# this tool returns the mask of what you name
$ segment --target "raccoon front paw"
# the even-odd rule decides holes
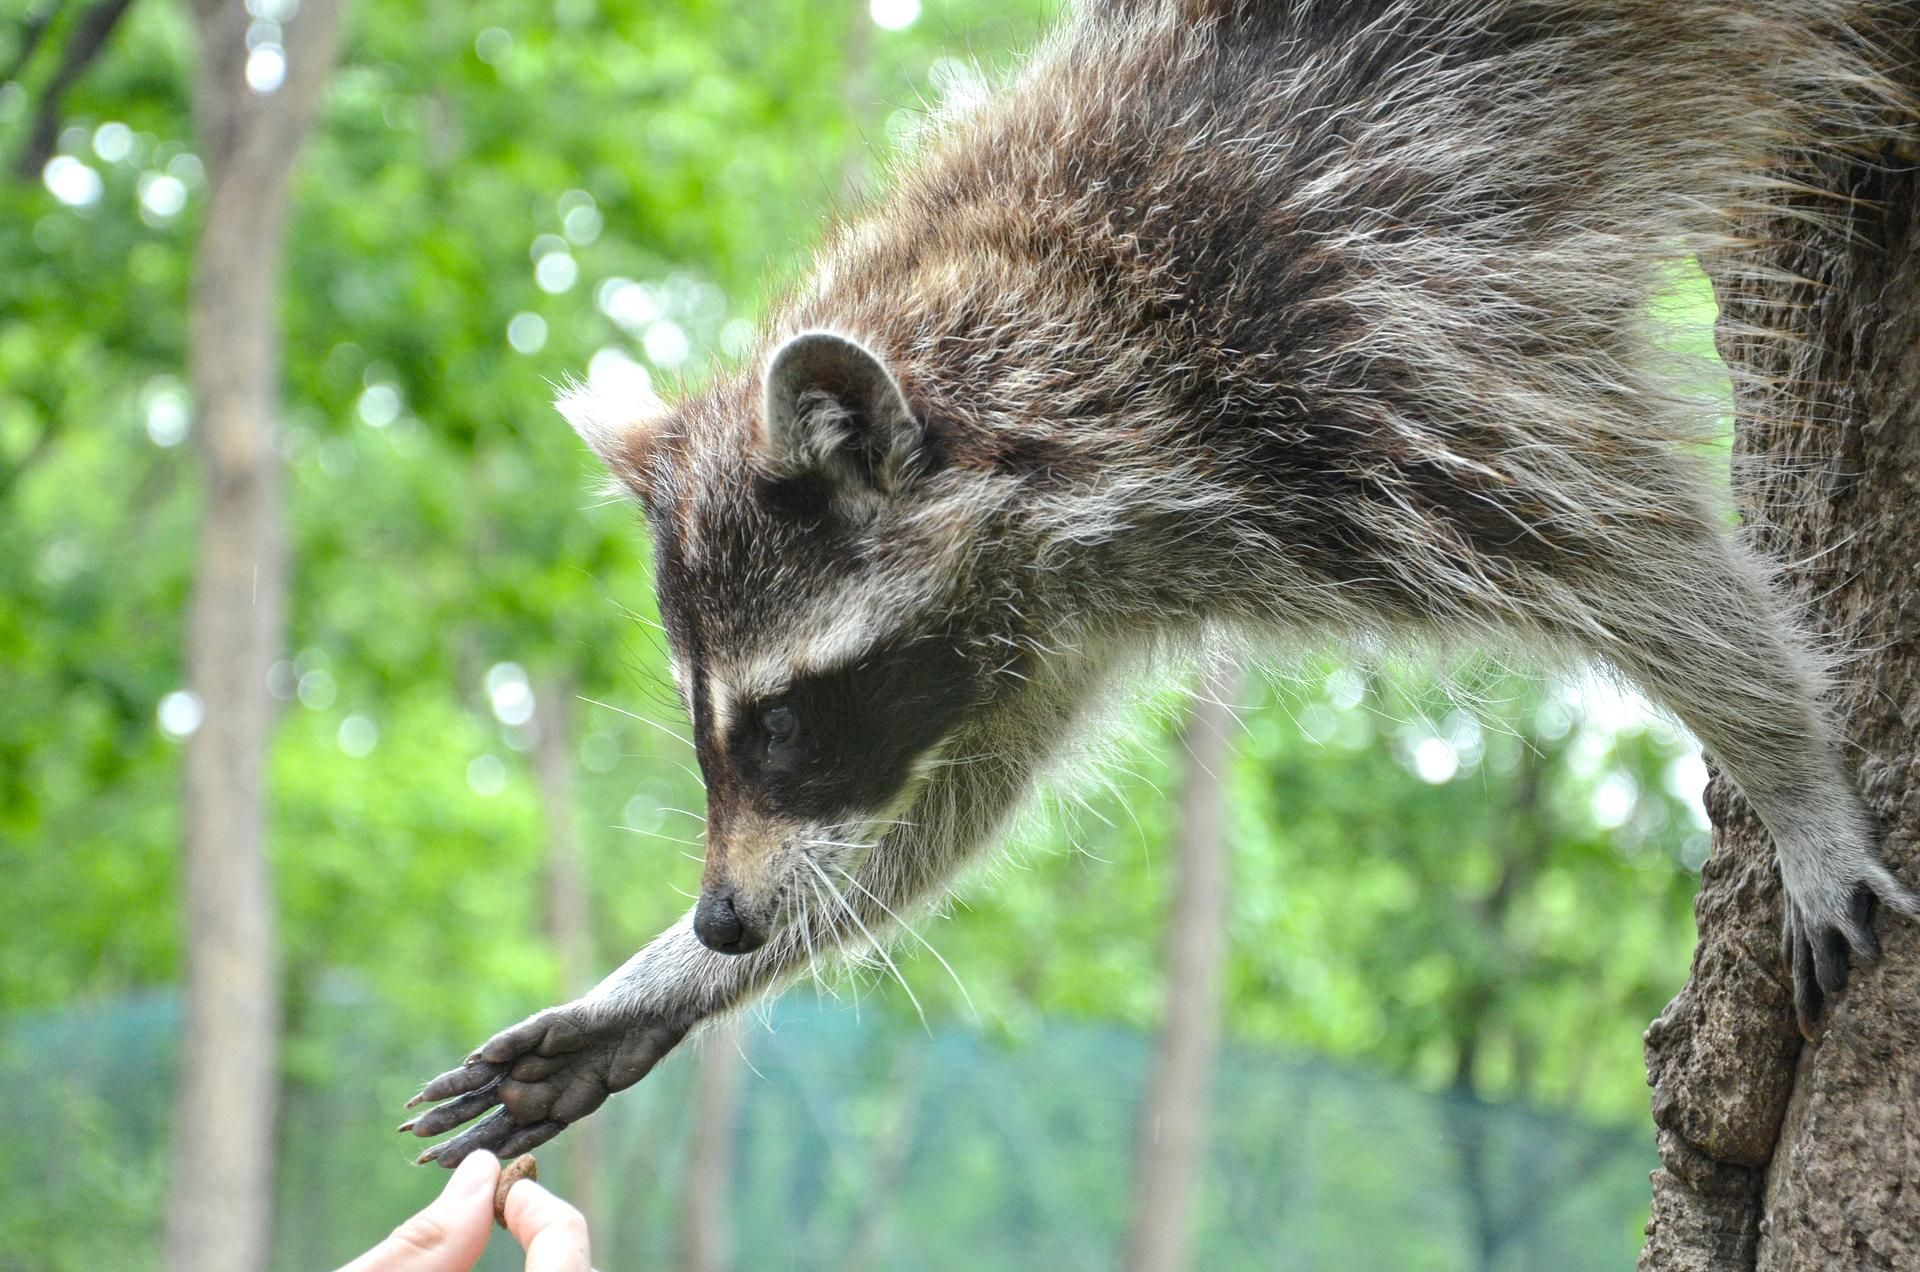
[[[433,1078],[408,1103],[409,1109],[424,1102],[443,1101],[397,1128],[423,1138],[438,1135],[500,1106],[489,1116],[458,1135],[427,1148],[417,1160],[452,1168],[475,1150],[488,1149],[504,1160],[532,1150],[595,1110],[612,1093],[637,1083],[687,1032],[686,1026],[659,1020],[607,1019],[578,1003],[546,1010],[496,1035],[471,1054],[463,1065]]]
[[[1825,998],[1839,993],[1849,979],[1849,954],[1864,964],[1877,959],[1880,947],[1871,925],[1876,906],[1881,903],[1912,918],[1920,918],[1920,898],[1898,881],[1879,861],[1869,856],[1842,872],[1832,872],[1835,863],[1828,861],[1817,882],[1797,884],[1790,876],[1787,881],[1782,954],[1792,973],[1796,1019],[1802,1036],[1812,1041]]]

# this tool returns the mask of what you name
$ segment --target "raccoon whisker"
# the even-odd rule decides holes
[[[827,887],[849,919],[855,924],[906,994],[924,1028],[929,1028],[923,1008],[889,953],[860,917],[856,908],[810,856],[803,853],[800,857]]]
[[[668,656],[659,639],[648,634],[648,642],[656,655],[654,659],[644,660],[634,652],[629,642],[623,637],[620,642],[622,654],[620,664],[640,686],[642,693],[666,715],[685,716],[684,704],[670,678],[660,675],[655,669],[656,662],[665,660]]]
[[[878,819],[851,821],[828,824],[827,829],[831,832],[856,832],[869,828],[900,828],[915,829],[920,824],[910,819],[899,819]]]
[[[929,769],[952,767],[956,768],[974,764],[993,761],[1001,757],[985,753],[976,755],[964,756],[942,757],[924,762]]]
[[[692,741],[663,724],[623,708],[583,695],[577,695],[579,700],[614,712],[656,729],[679,742],[690,750],[695,749]]]
[[[891,918],[901,930],[918,942],[941,966],[956,986],[972,1017],[978,1022],[979,1014],[967,988],[949,963],[923,935],[909,924],[877,895],[850,873],[842,869],[834,867],[843,877]]]
[[[812,904],[803,903],[797,896],[792,923],[799,941],[806,955],[805,967],[814,983],[817,997],[820,989],[820,983],[812,937],[812,915],[820,900],[817,890],[811,879],[801,876],[799,881],[807,884],[812,897]]]
[[[695,781],[704,792],[704,776],[696,769],[682,761],[670,756],[648,757],[664,759],[668,763],[679,769]]]
[[[675,807],[663,806],[658,811],[686,816],[702,824],[706,824],[707,818],[703,815]]]
[[[745,1051],[742,1036],[744,1031],[737,1028],[731,1031],[732,1036],[729,1040],[743,1066],[764,1084],[766,1076],[752,1061]],[[764,1028],[771,1030],[770,1011],[764,1010],[756,1018],[758,1023]]]
[[[640,692],[658,710],[666,714],[681,714],[682,705],[670,685],[655,677],[651,677],[641,683]]]
[[[611,828],[689,847],[700,848],[705,847],[701,842],[684,839],[639,827],[617,824]]]
[[[808,973],[815,987],[816,995],[824,995],[838,1001],[841,995],[838,987],[823,976],[824,960],[817,961],[812,957],[816,952],[816,928],[831,912],[817,882],[809,877],[805,877],[811,898],[811,905],[804,908],[802,915],[803,926],[802,931],[803,941],[810,954]]]
[[[851,863],[857,868],[877,845],[877,839],[847,841],[822,838],[810,838],[804,841],[804,848],[822,848],[842,850],[825,855],[828,862],[834,869],[845,873],[845,863]]]
[[[627,606],[616,601],[616,606],[622,616],[647,628],[654,632],[663,635],[667,633],[663,624]]]

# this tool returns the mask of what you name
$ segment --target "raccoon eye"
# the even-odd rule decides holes
[[[783,705],[774,705],[762,709],[759,716],[759,724],[768,742],[769,751],[790,746],[798,731],[799,723],[797,715],[790,707]]]

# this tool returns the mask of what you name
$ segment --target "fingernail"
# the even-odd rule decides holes
[[[498,1165],[497,1159],[489,1152],[483,1150],[474,1152],[465,1158],[456,1169],[442,1193],[449,1198],[464,1198],[492,1188]]]

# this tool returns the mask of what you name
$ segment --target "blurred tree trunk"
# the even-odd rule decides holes
[[[862,1272],[886,1267],[892,1218],[917,1128],[927,1059],[926,1048],[916,1045],[899,1047],[890,1068],[884,1119],[877,1132],[868,1163],[866,1184],[839,1272]]]
[[[1689,981],[1645,1036],[1663,1167],[1653,1178],[1653,1212],[1640,1265],[1646,1269],[1918,1268],[1920,1256],[1920,925],[1881,915],[1875,925],[1885,949],[1877,965],[1855,969],[1848,989],[1827,1007],[1822,1038],[1803,1045],[1795,1029],[1779,946],[1780,892],[1769,840],[1742,800],[1716,775],[1707,794],[1717,833],[1696,908],[1700,937]],[[1885,821],[1887,862],[1911,884],[1920,825],[1920,254],[1920,178],[1908,153],[1834,168],[1828,179],[1853,198],[1821,206],[1846,224],[1830,229],[1785,221],[1753,227],[1759,266],[1808,281],[1754,283],[1750,259],[1708,261],[1722,304],[1721,350],[1758,373],[1738,390],[1737,454],[1758,479],[1743,493],[1748,520],[1788,568],[1786,578],[1818,626],[1850,651],[1836,703],[1862,793]],[[1805,339],[1799,347],[1756,346],[1740,337],[1741,323],[1788,328]]]
[[[535,683],[535,777],[540,792],[547,833],[546,913],[549,938],[558,958],[562,1002],[586,991],[597,981],[591,897],[580,838],[573,726],[573,685],[565,675],[552,674]],[[609,1218],[604,1208],[603,1185],[605,1163],[601,1120],[589,1119],[570,1129],[564,1153],[571,1170],[567,1185],[571,1199],[591,1223]]]
[[[1540,810],[1546,762],[1539,743],[1525,737],[1502,830],[1492,845],[1500,869],[1490,890],[1473,901],[1483,942],[1503,956],[1479,964],[1464,959],[1461,973],[1467,978],[1448,1013],[1456,1053],[1452,1089],[1446,1108],[1450,1146],[1461,1167],[1458,1179],[1467,1204],[1478,1269],[1489,1272],[1499,1266],[1507,1245],[1527,1215],[1539,1213],[1556,1181],[1504,1172],[1513,1183],[1507,1187],[1492,1138],[1494,1107],[1480,1098],[1477,1084],[1483,1054],[1495,1028],[1504,979],[1499,970],[1524,958],[1508,929],[1515,900],[1525,894],[1552,850],[1552,837]],[[1514,1057],[1511,1079],[1516,1090],[1527,1091],[1530,1078],[1523,1057]]]
[[[208,172],[210,193],[192,276],[189,367],[206,478],[199,567],[186,636],[189,685],[203,706],[202,723],[187,745],[185,795],[186,1021],[167,1216],[166,1257],[180,1272],[256,1272],[269,1261],[280,1017],[280,973],[266,845],[266,763],[272,713],[266,672],[282,646],[286,567],[276,431],[280,386],[280,343],[276,309],[291,172],[335,53],[342,0],[307,0],[285,34],[288,64],[278,91],[257,94],[246,82],[248,13],[237,1],[193,0],[200,63],[194,95],[199,152]]]
[[[843,53],[845,70],[842,79],[842,109],[854,133],[853,143],[847,147],[841,170],[838,195],[842,207],[856,207],[868,191],[876,142],[872,135],[878,113],[873,71],[873,24],[867,0],[852,0],[848,7],[851,14]]]
[[[1163,1018],[1135,1131],[1132,1195],[1125,1267],[1131,1272],[1171,1272],[1191,1266],[1194,1204],[1205,1163],[1208,1105],[1219,1042],[1221,983],[1228,915],[1225,775],[1237,726],[1233,705],[1238,695],[1239,676],[1223,669],[1210,676],[1194,699],[1183,739],[1189,762],[1176,834],[1174,895],[1166,939],[1166,973]]]
[[[716,1022],[708,1031],[698,1052],[692,1149],[685,1179],[682,1209],[682,1269],[686,1272],[724,1272],[732,1266],[732,1229],[730,1199],[740,1087],[745,1065],[741,1047],[741,1025],[735,1016]]]
[[[63,49],[58,66],[39,92],[37,104],[22,147],[15,159],[14,175],[25,183],[38,180],[57,147],[65,97],[104,51],[111,36],[131,4],[131,0],[100,0],[78,16]],[[55,14],[55,5],[47,4],[30,15],[19,33],[17,49],[12,65],[0,75],[0,84],[12,79],[26,66]]]

